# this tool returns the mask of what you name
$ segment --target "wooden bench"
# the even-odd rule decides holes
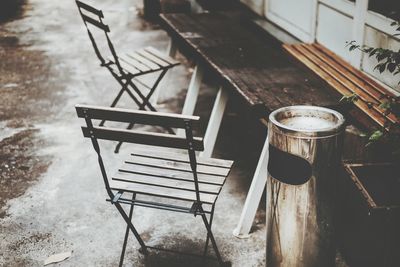
[[[312,44],[305,44],[283,45],[284,49],[291,55],[298,60],[338,92],[344,96],[357,95],[357,100],[353,103],[376,125],[387,128],[392,124],[399,123],[399,119],[393,113],[387,113],[385,109],[381,108],[380,105],[396,96],[361,71],[355,68],[335,54],[320,44],[314,43]]]
[[[315,105],[333,108],[338,108],[341,96],[318,78],[293,63],[282,49],[281,44],[271,36],[265,38],[259,34],[251,23],[236,13],[223,12],[195,14],[167,14],[161,15],[161,24],[171,37],[170,55],[174,54],[177,48],[186,56],[193,60],[196,65],[187,93],[183,111],[184,115],[192,115],[194,110],[203,76],[204,70],[209,71],[218,83],[218,92],[208,124],[204,141],[205,149],[203,155],[207,157],[211,156],[228,99],[234,96],[242,102],[253,118],[263,120],[267,119],[270,112],[279,108],[292,105]],[[249,233],[264,189],[267,177],[268,149],[268,142],[266,138],[254,175],[252,183],[237,227],[234,231],[234,235],[244,237]]]

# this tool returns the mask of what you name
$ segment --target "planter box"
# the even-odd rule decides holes
[[[338,241],[340,249],[346,260],[351,267],[367,267],[371,266],[390,267],[400,266],[400,166],[389,163],[344,163],[344,171],[339,192],[343,192],[343,195],[338,195],[338,214],[337,219]]]

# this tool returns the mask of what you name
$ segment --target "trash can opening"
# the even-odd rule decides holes
[[[307,160],[303,158],[289,153],[281,150],[270,144],[269,147],[269,154],[268,171],[271,176],[275,179],[281,182],[292,185],[300,185],[306,183],[311,177],[312,173],[312,169],[311,165]]]
[[[289,132],[308,133],[318,136],[324,136],[336,133],[340,131],[344,123],[344,117],[340,113],[333,110],[321,107],[311,106],[292,106],[288,107],[282,108],[271,113],[270,118],[271,122],[280,128],[281,130],[285,130]]]

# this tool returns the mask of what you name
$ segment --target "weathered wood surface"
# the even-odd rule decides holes
[[[343,95],[347,95],[356,94],[359,98],[354,104],[364,113],[378,125],[382,127],[388,126],[388,123],[399,123],[399,119],[393,113],[386,114],[386,111],[379,106],[394,95],[365,74],[355,68],[324,47],[318,44],[296,44],[294,45],[284,45],[285,50],[291,55],[324,80],[334,89]]]
[[[339,95],[316,77],[290,61],[282,49],[269,43],[249,27],[237,16],[231,16],[227,13],[205,13],[201,14],[167,14],[161,15],[162,24],[183,52],[203,64],[219,77],[223,86],[238,93],[250,107],[258,111],[263,118],[271,111],[284,106],[305,104],[334,107],[338,105]]]

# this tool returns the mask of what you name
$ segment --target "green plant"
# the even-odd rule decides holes
[[[359,50],[366,54],[370,57],[374,57],[378,62],[374,68],[381,73],[388,72],[395,76],[400,75],[400,50],[396,51],[384,48],[378,48],[357,44],[356,41],[345,42],[350,51]],[[392,123],[388,120],[386,125],[380,129],[378,129],[369,134],[367,146],[382,142],[386,142],[391,144],[391,147],[394,153],[400,155],[400,125]],[[379,108],[383,109],[385,115],[393,114],[400,119],[400,97],[394,97],[387,95],[379,106]],[[350,94],[342,97],[341,101],[351,103],[357,101],[360,97],[356,94]],[[400,21],[391,22],[391,26],[396,27],[394,36],[400,36]],[[400,78],[398,83],[400,85]]]

